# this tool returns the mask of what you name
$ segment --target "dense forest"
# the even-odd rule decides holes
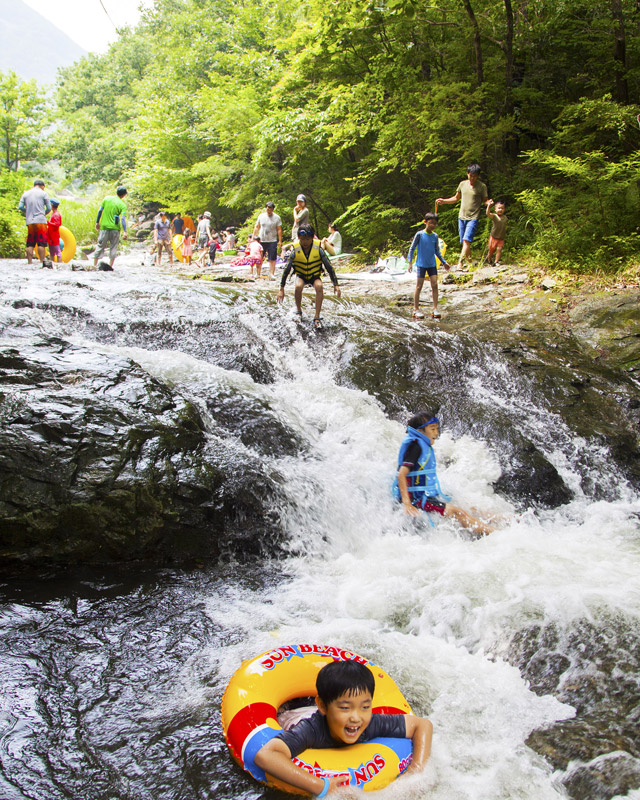
[[[209,209],[216,225],[247,225],[271,198],[288,226],[296,194],[304,192],[318,229],[337,218],[347,243],[369,255],[406,247],[426,210],[432,210],[435,197],[452,195],[471,161],[480,162],[491,197],[507,200],[509,252],[547,264],[583,270],[614,270],[637,263],[640,253],[640,4],[635,0],[442,0],[438,4],[408,0],[314,0],[302,3],[265,0],[156,0],[135,30],[124,30],[106,55],[90,55],[59,73],[52,103],[23,129],[43,131],[27,154],[43,163],[48,158],[60,162],[67,181],[125,183],[137,199],[192,213]],[[0,180],[0,213],[6,217],[19,177],[11,174],[12,111],[5,102],[0,112],[0,133],[7,144]],[[458,218],[454,206],[441,210],[440,235],[454,243]]]

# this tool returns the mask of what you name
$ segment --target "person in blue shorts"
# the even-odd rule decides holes
[[[255,756],[255,763],[268,774],[319,798],[338,790],[345,781],[344,776],[318,777],[307,772],[290,760],[309,748],[337,748],[370,741],[378,737],[397,738],[408,738],[412,740],[412,762],[407,772],[420,772],[430,756],[433,727],[429,719],[403,714],[373,714],[373,699],[376,679],[370,669],[356,661],[336,661],[328,664],[319,671],[316,681],[317,699],[317,711],[287,731],[282,731],[262,747]]]
[[[398,458],[398,470],[393,491],[395,498],[401,502],[407,515],[418,516],[423,512],[434,513],[455,519],[462,525],[481,535],[488,535],[494,528],[460,508],[448,502],[449,498],[443,495],[436,472],[436,461],[433,444],[439,435],[439,418],[428,412],[419,412],[408,421],[407,433],[400,447]]]
[[[438,281],[436,256],[444,266],[447,271],[451,267],[445,260],[439,249],[438,235],[434,232],[438,221],[438,215],[430,211],[424,216],[425,231],[419,231],[414,237],[408,255],[409,269],[410,273],[413,268],[413,256],[417,251],[416,264],[416,271],[417,275],[414,299],[413,318],[424,318],[424,314],[419,308],[420,296],[426,275],[429,276],[431,287],[433,304],[432,317],[436,320],[442,316],[438,310]]]
[[[452,204],[461,201],[458,221],[459,225],[459,236],[462,247],[457,268],[464,269],[464,261],[470,263],[471,244],[476,233],[483,208],[487,206],[489,199],[487,188],[485,184],[478,179],[481,169],[480,164],[474,163],[467,167],[467,180],[461,181],[458,186],[455,195],[448,198],[437,198],[436,207],[443,204]]]

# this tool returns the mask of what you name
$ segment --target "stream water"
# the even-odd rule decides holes
[[[285,797],[256,783],[231,762],[220,728],[219,704],[227,682],[242,660],[274,647],[295,642],[331,643],[359,652],[384,667],[401,687],[415,712],[430,718],[435,728],[432,759],[422,776],[402,779],[376,795],[382,799],[472,800],[640,797],[640,651],[640,504],[637,489],[623,478],[602,437],[588,440],[574,431],[526,374],[517,371],[493,344],[412,322],[371,306],[326,301],[323,334],[295,321],[290,303],[278,308],[270,296],[131,267],[110,274],[51,272],[4,264],[0,266],[2,341],[16,347],[55,335],[90,351],[127,358],[200,409],[209,435],[235,441],[236,462],[227,465],[242,483],[244,464],[256,465],[278,486],[278,541],[265,541],[259,559],[230,549],[217,566],[154,570],[66,570],[1,581],[0,799],[5,800],[175,800]],[[421,397],[438,399],[445,426],[436,447],[441,483],[457,504],[508,517],[502,529],[475,541],[452,522],[408,521],[388,496],[403,424]],[[533,502],[526,492],[499,493],[492,487],[506,467],[510,444],[523,434],[555,472],[568,497],[562,504]]]

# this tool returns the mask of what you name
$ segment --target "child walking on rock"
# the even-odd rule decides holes
[[[448,271],[451,267],[445,260],[439,249],[439,241],[435,230],[438,220],[438,215],[432,212],[427,212],[424,218],[425,230],[416,233],[411,245],[408,256],[409,268],[410,273],[413,268],[412,262],[413,256],[417,251],[416,266],[417,277],[414,298],[413,318],[422,318],[426,315],[419,308],[420,297],[426,275],[429,276],[432,294],[433,308],[431,316],[435,319],[440,319],[441,315],[438,309],[438,281],[436,256]]]

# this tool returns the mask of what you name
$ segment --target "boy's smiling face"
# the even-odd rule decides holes
[[[320,698],[316,698],[317,705],[322,714],[326,716],[330,734],[334,739],[348,745],[355,744],[370,723],[372,715],[372,696],[368,690],[352,693],[346,692],[335,700],[326,705]]]
[[[425,220],[425,228],[427,233],[432,233],[435,229],[437,226],[437,222],[439,221],[432,219],[427,219],[429,220]]]

